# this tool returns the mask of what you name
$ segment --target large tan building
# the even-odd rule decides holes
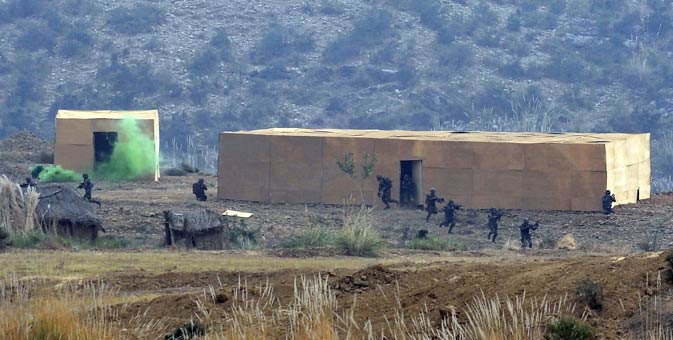
[[[56,117],[56,134],[54,150],[54,164],[59,165],[66,169],[82,172],[95,170],[97,164],[106,161],[109,157],[117,141],[124,141],[126,137],[119,124],[124,118],[131,118],[135,120],[142,133],[154,142],[155,160],[154,180],[158,180],[160,174],[159,169],[159,119],[157,110],[135,111],[82,111],[58,110]]]
[[[392,178],[394,184],[392,197],[398,200],[400,193],[400,180],[404,174],[411,175],[416,185],[417,203],[422,204],[423,196],[434,186],[439,195],[470,208],[507,208],[511,209],[596,211],[601,209],[601,198],[607,188],[616,194],[617,204],[631,203],[650,197],[650,134],[555,134],[478,132],[343,130],[270,129],[263,130],[221,133],[219,137],[219,159],[218,198],[278,203],[309,203],[344,204],[351,196],[358,200],[363,196],[367,204],[378,205],[376,177],[372,176],[362,183],[350,178],[339,169],[336,162],[349,152],[354,153],[358,165],[363,153],[375,153],[378,159],[373,172]]]

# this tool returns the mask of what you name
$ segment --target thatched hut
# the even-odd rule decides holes
[[[98,231],[103,230],[101,221],[96,215],[95,210],[92,204],[84,200],[78,192],[72,187],[65,185],[42,185],[39,190],[40,192],[40,198],[36,210],[37,218],[45,232],[54,232],[59,235],[85,240],[94,241],[98,236]]]
[[[166,239],[165,244],[168,246],[175,246],[188,248],[207,249],[225,249],[227,242],[225,232],[227,222],[218,214],[214,212],[206,210],[191,212],[177,213],[170,211],[164,211]]]
[[[165,242],[165,246],[173,246],[206,250],[212,250],[227,249],[233,246],[239,246],[245,242],[255,242],[255,236],[257,232],[249,230],[243,221],[240,224],[230,218],[208,210],[202,210],[179,213],[168,210],[164,211]]]

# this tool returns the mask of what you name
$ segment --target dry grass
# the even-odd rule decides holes
[[[111,299],[116,293],[101,282],[87,283],[82,286],[63,285],[55,292],[51,294],[41,294],[36,288],[40,281],[25,281],[14,277],[0,283],[0,338],[5,339],[27,340],[38,339],[57,339],[80,340],[99,339],[103,340],[119,338],[114,323],[116,316],[111,307]],[[143,333],[144,328],[138,327],[138,333]]]
[[[38,201],[38,194],[29,188],[25,194],[19,186],[4,175],[0,175],[0,227],[11,233],[24,233],[34,231],[37,227],[37,221],[35,215],[35,211]]]
[[[13,250],[5,253],[0,253],[0,278],[14,273],[22,276],[33,275],[64,276],[87,277],[111,272],[144,270],[150,273],[219,271],[270,272],[292,269],[319,269],[323,271],[339,269],[361,269],[371,265],[400,263],[409,259],[397,258],[383,258],[375,259],[346,257],[284,258],[264,256],[262,252],[248,251],[216,252],[175,252],[163,250],[138,252],[104,251],[82,251],[76,252],[60,251]],[[447,260],[447,258],[436,257],[436,261]]]

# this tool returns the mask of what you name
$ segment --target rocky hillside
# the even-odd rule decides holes
[[[53,134],[53,117],[57,108],[102,109],[160,108],[162,116],[162,133],[165,141],[193,136],[198,143],[214,144],[217,131],[271,127],[296,127],[525,130],[530,131],[652,131],[654,177],[667,179],[673,166],[673,112],[673,6],[669,0],[367,0],[332,0],[297,2],[276,0],[178,1],[0,0],[0,138],[25,127],[49,139]]]

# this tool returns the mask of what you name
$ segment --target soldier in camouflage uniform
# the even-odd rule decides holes
[[[86,173],[82,175],[83,181],[77,188],[80,189],[84,189],[85,193],[83,197],[88,202],[96,204],[100,207],[101,206],[101,202],[92,198],[92,190],[94,186],[92,182],[89,178],[88,173],[87,175]]]
[[[454,217],[454,213],[456,210],[460,210],[462,206],[457,204],[455,204],[453,200],[449,200],[442,210],[444,213],[444,222],[440,223],[439,227],[448,226],[449,228],[448,233],[451,233],[454,226],[455,226]]]
[[[540,223],[536,221],[535,224],[531,224],[528,217],[526,217],[520,227],[521,239],[522,248],[525,248],[526,243],[528,244],[528,248],[532,248],[532,244],[531,231],[535,231],[538,227]]]
[[[436,205],[438,203],[440,203],[444,201],[444,199],[440,197],[436,196],[436,190],[435,188],[431,188],[430,192],[427,196],[426,194],[425,205],[425,209],[427,213],[426,220],[426,222],[429,222],[429,218],[434,214],[437,214],[438,212]]]
[[[502,217],[502,213],[496,209],[492,207],[489,211],[488,218],[488,226],[489,230],[488,239],[495,243],[496,238],[498,234],[498,222],[501,217]]]

